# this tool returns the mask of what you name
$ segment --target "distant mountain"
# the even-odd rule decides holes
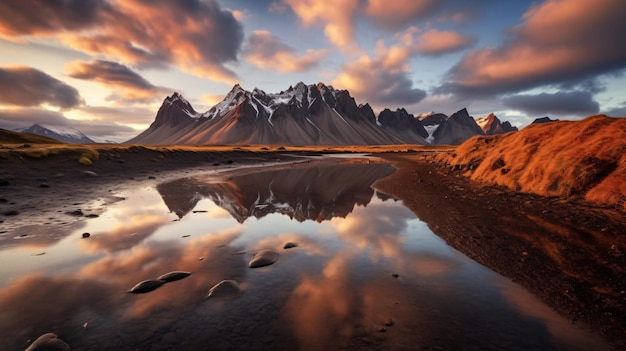
[[[46,125],[38,124],[34,124],[27,128],[23,128],[16,131],[20,132],[33,134],[50,138],[67,143],[79,144],[94,143],[94,141],[81,132],[71,127]]]
[[[558,119],[552,119],[547,116],[545,117],[543,117],[535,119],[531,124],[536,124],[547,123],[559,121]]]
[[[167,97],[158,111],[154,121],[147,130],[127,142],[137,144],[231,145],[242,144],[309,145],[371,145],[394,144],[442,144],[459,143],[474,135],[484,135],[483,131],[467,113],[462,116],[455,114],[449,118],[443,114],[433,112],[415,116],[400,108],[395,110],[385,109],[376,116],[369,104],[358,105],[347,90],[339,90],[321,83],[309,86],[301,82],[277,94],[265,92],[257,88],[251,91],[244,90],[239,84],[235,85],[222,101],[203,113],[198,113],[183,96],[177,93]]]
[[[491,113],[484,117],[476,119],[476,122],[486,135],[502,134],[513,131],[518,131],[518,128],[513,126],[507,121],[502,123],[495,114]]]
[[[414,116],[402,108],[395,111],[392,111],[388,109],[384,109],[378,116],[378,123],[387,130],[393,133],[398,133],[400,137],[407,139],[415,138],[415,136],[419,136],[424,139],[428,137],[429,135],[421,122]]]
[[[453,114],[439,125],[432,135],[436,144],[451,144],[455,145],[461,143],[475,135],[486,135],[473,118],[469,114],[465,108]]]

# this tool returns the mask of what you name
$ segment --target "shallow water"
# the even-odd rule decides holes
[[[441,240],[402,203],[375,191],[371,184],[394,171],[388,164],[357,164],[267,169],[243,176],[215,175],[194,176],[118,194],[126,199],[108,207],[101,217],[89,220],[55,243],[43,245],[16,238],[16,245],[0,250],[0,334],[7,350],[21,350],[42,333],[55,332],[75,350],[215,350],[228,349],[328,350],[337,349],[442,350],[607,350],[605,343],[575,327],[518,285],[467,258]],[[176,270],[193,272],[190,276],[142,295],[125,293],[137,283]],[[205,298],[212,286],[225,279],[236,280],[243,290],[238,296]],[[247,264],[254,253],[264,249],[278,250],[279,258],[272,266],[250,269]],[[282,249],[286,241],[299,244],[296,248]],[[80,238],[83,232],[91,233],[90,238]]]

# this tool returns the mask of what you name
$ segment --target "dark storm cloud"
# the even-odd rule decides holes
[[[76,30],[90,27],[102,20],[105,15],[113,12],[107,1],[103,0],[3,0],[0,4],[0,11],[2,15],[0,21],[0,36],[30,35],[47,34],[65,30]]]
[[[221,9],[218,3],[212,0],[192,0],[178,1],[160,0],[146,1],[142,0],[80,1],[63,0],[45,1],[27,0],[23,6],[21,1],[10,0],[0,5],[0,36],[11,39],[17,36],[47,36],[58,35],[62,43],[92,55],[105,56],[136,66],[164,67],[174,65],[185,71],[218,81],[234,81],[236,74],[224,65],[229,62],[236,62],[244,37],[242,26],[235,18],[232,12]]]
[[[513,109],[522,111],[532,116],[556,115],[558,116],[562,115],[569,116],[573,115],[583,117],[594,114],[599,113],[599,104],[593,98],[589,92],[579,91],[570,91],[572,92],[543,93],[535,95],[515,95],[507,97],[502,100],[504,105]]]
[[[510,30],[510,39],[498,47],[481,49],[470,52],[448,72],[447,80],[436,92],[441,93],[451,93],[468,96],[487,97],[500,94],[513,93],[543,86],[573,85],[586,82],[600,75],[617,72],[626,68],[626,45],[623,45],[623,35],[626,31],[626,21],[622,18],[626,10],[626,1],[604,0],[577,0],[565,1],[549,0],[540,4],[532,6],[523,17],[523,23]]]
[[[45,103],[65,109],[75,107],[81,104],[82,101],[79,92],[74,88],[39,70],[28,67],[0,67],[0,103],[12,105],[28,107],[37,106]]]

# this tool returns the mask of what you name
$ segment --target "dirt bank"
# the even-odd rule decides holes
[[[376,183],[377,188],[400,199],[439,236],[452,246],[478,262],[524,286],[571,321],[602,335],[618,349],[626,348],[626,239],[626,222],[623,213],[610,208],[592,207],[579,201],[517,193],[498,186],[483,186],[468,179],[460,172],[437,166],[432,155],[414,154],[386,154],[382,157],[396,164],[399,169],[395,174]]]

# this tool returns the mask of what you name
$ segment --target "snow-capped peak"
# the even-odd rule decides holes
[[[74,128],[66,126],[50,125],[38,124],[34,124],[30,127],[17,130],[21,132],[29,133],[48,137],[69,143],[93,143],[93,140],[88,137],[84,134],[78,130]]]

